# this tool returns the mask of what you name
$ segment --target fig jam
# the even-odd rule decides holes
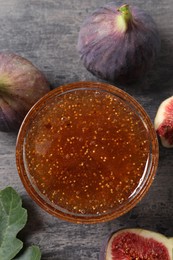
[[[137,113],[124,101],[120,98],[105,91],[94,89],[75,89],[55,97],[39,110],[31,123],[25,139],[25,161],[33,183],[43,198],[44,198],[55,207],[59,207],[68,212],[87,215],[93,214],[97,215],[111,212],[116,208],[120,206],[132,196],[138,188],[142,180],[149,155],[149,143],[146,129],[144,124]]]

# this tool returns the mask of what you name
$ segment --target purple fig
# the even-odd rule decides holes
[[[169,238],[159,233],[152,231],[141,229],[135,228],[137,229],[123,229],[116,232],[111,233],[109,237],[104,242],[103,246],[100,252],[100,256],[99,260],[121,260],[140,259],[155,260],[153,259],[162,260],[172,260],[173,248],[173,238]]]
[[[0,53],[0,131],[14,131],[18,129],[24,118],[26,114],[35,102],[39,99],[50,90],[49,84],[45,77],[31,62],[24,58],[16,54],[6,52],[8,53]]]
[[[173,148],[173,95],[162,102],[159,107],[157,113],[155,117],[154,124],[155,128],[157,133],[160,138],[162,145],[167,148]]]
[[[87,69],[89,71],[96,76],[102,79],[114,82],[132,82],[141,79],[149,70],[153,65],[160,48],[160,40],[157,28],[151,16],[146,12],[137,7],[128,5],[116,6],[116,3],[109,3],[93,12],[84,22],[79,32],[77,48],[84,65]]]

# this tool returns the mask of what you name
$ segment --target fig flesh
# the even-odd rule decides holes
[[[0,53],[0,131],[14,131],[18,129],[24,118],[26,114],[35,102],[39,99],[50,90],[49,84],[45,77],[31,62],[24,58],[16,54],[8,52]]]
[[[156,114],[156,116],[154,121],[154,125],[157,133],[160,138],[161,142],[164,147],[171,148],[173,147],[173,96],[172,96],[168,98],[161,103]]]
[[[120,7],[115,4],[117,3],[109,3],[93,12],[83,23],[80,29],[78,39],[77,48],[84,66],[93,74],[99,78],[113,82],[132,82],[139,79],[149,71],[153,64],[160,48],[160,40],[157,28],[155,23],[150,15],[136,6],[123,5]]]
[[[104,245],[100,253],[100,260],[130,260],[134,259],[143,260],[155,260],[153,259],[162,260],[172,260],[173,239],[165,236],[156,232],[151,231],[143,229],[123,229],[119,231],[113,233],[109,236]]]

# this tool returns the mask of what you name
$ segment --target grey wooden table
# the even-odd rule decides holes
[[[156,177],[152,186],[143,200],[133,209],[123,216],[110,222],[93,225],[79,225],[66,222],[49,215],[41,209],[33,202],[24,189],[17,172],[15,162],[15,150],[16,134],[0,132],[0,190],[7,186],[11,186],[17,190],[21,196],[23,201],[23,205],[27,208],[29,216],[27,225],[19,235],[26,245],[37,244],[41,248],[43,260],[81,260],[98,259],[99,251],[103,240],[110,231],[126,227],[140,227],[157,231],[169,236],[173,236],[173,150],[164,148],[160,146],[160,156],[159,165]],[[11,50],[27,58],[43,71],[54,88],[65,83],[84,80],[92,80],[96,81],[97,79],[84,69],[80,61],[76,49],[76,45],[79,28],[84,18],[93,10],[109,1],[97,0],[29,0],[25,1],[21,0],[0,0],[0,50]],[[141,1],[133,0],[126,2],[135,4],[150,12],[157,24],[160,32],[162,45],[160,54],[156,65],[152,71],[144,81],[137,85],[127,86],[125,85],[119,86],[137,99],[143,106],[153,121],[158,107],[161,101],[173,94],[173,0],[165,0],[159,1],[155,0]]]

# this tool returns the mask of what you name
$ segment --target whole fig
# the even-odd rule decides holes
[[[84,22],[79,32],[77,48],[84,65],[90,72],[99,78],[113,82],[132,82],[141,79],[149,70],[152,66],[159,51],[160,47],[160,40],[157,28],[151,16],[146,12],[135,6],[130,6],[126,4],[119,7],[114,3],[109,3],[93,12]]]
[[[16,54],[8,52],[2,53],[1,51],[0,56],[0,131],[14,131],[18,129],[24,118],[26,114],[35,102],[39,99],[50,90],[49,84],[45,77],[31,62],[24,58]]]

